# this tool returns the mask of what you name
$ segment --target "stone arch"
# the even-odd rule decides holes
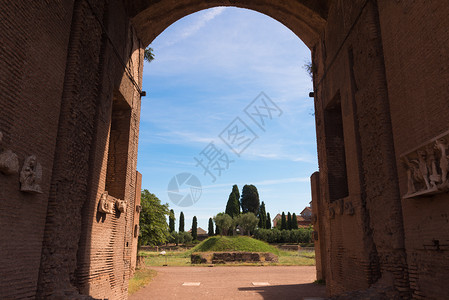
[[[137,205],[140,175],[135,173],[135,160],[140,112],[140,89],[143,61],[143,48],[168,26],[185,15],[214,6],[233,6],[255,10],[272,17],[291,29],[311,49],[314,73],[314,97],[320,172],[313,175],[314,205],[318,231],[314,236],[323,248],[321,262],[329,296],[356,290],[386,288],[406,298],[444,298],[448,284],[447,231],[440,230],[448,223],[448,193],[423,188],[410,177],[412,170],[404,170],[400,158],[416,159],[416,149],[427,148],[441,156],[441,139],[448,140],[448,76],[447,35],[449,7],[443,2],[364,0],[241,0],[98,0],[34,1],[18,0],[7,4],[2,2],[0,12],[0,93],[2,97],[0,103],[0,194],[3,207],[0,211],[2,275],[0,289],[0,298],[81,298],[85,295],[98,298],[125,299],[130,266],[137,207],[117,215],[111,214],[103,222],[96,219],[99,201],[105,190],[106,165],[114,98],[121,97],[132,107],[130,117],[125,118],[133,133],[129,135],[129,159],[125,196],[130,204]],[[15,170],[5,169],[5,155],[16,154],[21,164],[30,155],[36,156],[42,168],[41,194],[21,191]],[[342,176],[347,187],[343,193],[330,193],[330,176]],[[342,152],[336,157],[344,168],[328,168],[334,158],[328,155],[329,146]],[[120,229],[111,251],[103,251],[109,240],[108,231]],[[448,168],[442,165],[431,172],[442,172]],[[434,149],[435,140],[440,143],[440,150]]]
[[[231,6],[241,8],[250,9],[267,15],[282,23],[291,30],[310,48],[319,40],[320,35],[323,31],[326,23],[329,1],[325,0],[315,1],[309,1],[305,0],[299,1],[292,0],[284,1],[272,1],[268,0],[260,1],[255,0],[243,1],[217,0],[212,1],[190,0],[182,1],[127,1],[126,3],[132,23],[141,39],[144,46],[150,44],[152,40],[170,25],[183,17],[201,10],[219,6]]]

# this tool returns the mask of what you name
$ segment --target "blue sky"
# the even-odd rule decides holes
[[[154,193],[163,203],[168,202],[174,210],[178,219],[180,211],[185,212],[186,228],[190,228],[193,216],[197,215],[199,226],[206,230],[209,217],[225,210],[226,203],[233,184],[238,184],[240,191],[245,184],[254,184],[272,217],[283,211],[300,212],[311,201],[309,177],[317,168],[315,124],[313,113],[313,99],[307,96],[312,89],[312,81],[303,66],[310,60],[310,51],[297,36],[286,27],[268,16],[245,9],[216,7],[190,15],[173,24],[157,37],[151,45],[155,54],[155,61],[144,66],[143,90],[147,91],[147,96],[142,98],[142,104],[138,164],[137,168],[143,175],[142,188]],[[179,207],[170,201],[166,188],[173,176],[185,172],[195,175],[202,184],[202,195],[196,203],[188,207]],[[257,137],[238,157],[219,136],[238,117]],[[245,112],[245,108],[262,103],[260,98],[251,104],[262,91],[281,110],[272,112],[272,117],[262,118],[266,121],[262,130]],[[221,160],[222,171],[210,169],[216,180],[196,164],[195,157],[200,159],[211,142],[230,163]],[[264,98],[270,107],[274,107],[268,99]]]

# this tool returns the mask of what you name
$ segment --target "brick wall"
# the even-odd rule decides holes
[[[229,5],[229,1],[120,1],[48,1],[43,3],[19,1],[0,1],[0,131],[3,135],[0,151],[10,150],[17,154],[20,169],[28,156],[35,155],[42,168],[41,194],[21,193],[18,172],[12,175],[0,174],[0,197],[1,259],[0,298],[77,298],[79,293],[98,298],[123,299],[127,298],[127,281],[134,268],[137,245],[136,230],[139,215],[136,207],[140,202],[141,175],[136,172],[140,103],[139,87],[142,82],[143,48],[170,24],[189,13],[217,5]],[[441,2],[344,0],[338,1],[293,1],[248,0],[237,5],[270,15],[290,28],[311,48],[314,70],[315,103],[319,172],[312,176],[317,248],[318,276],[326,278],[328,295],[358,290],[390,288],[403,298],[443,298],[448,284],[449,207],[447,193],[423,198],[400,199],[407,191],[407,176],[400,162],[400,155],[448,130],[449,55],[448,22],[449,7]],[[98,210],[101,197],[109,189],[111,201],[126,200],[126,212],[103,213]]]
[[[407,193],[407,180],[406,171],[399,158],[403,154],[448,130],[449,100],[449,70],[449,21],[447,17],[449,13],[449,6],[444,1],[432,1],[428,2],[418,1],[379,1],[380,22],[381,26],[392,123],[397,161],[397,173],[399,180],[401,197]],[[405,240],[411,287],[414,299],[443,299],[447,296],[449,261],[449,231],[447,230],[449,222],[449,197],[447,193],[423,198],[402,199],[404,220]]]
[[[388,98],[377,9],[372,1],[337,1],[330,8],[325,37],[313,50],[313,58],[317,71],[314,78],[318,152],[320,172],[321,196],[324,201],[328,223],[324,224],[326,244],[328,255],[326,274],[328,293],[332,295],[352,290],[365,289],[382,278],[384,284],[395,287],[404,298],[408,296],[407,268],[403,244],[402,213],[397,183],[393,139],[389,114]],[[340,95],[348,184],[348,195],[334,200],[331,192],[332,186],[328,174],[335,171],[333,155],[328,154],[332,132],[326,131],[326,126],[332,127],[333,123],[326,119],[325,109],[334,101],[336,95]]]
[[[5,175],[0,172],[0,226],[1,230],[0,239],[0,299],[34,298],[36,292],[49,193],[51,189],[50,184],[54,167],[53,163],[61,104],[73,5],[73,1],[0,1],[0,131],[4,136],[0,148],[9,149],[19,157],[19,173],[26,158],[34,154],[42,168],[41,194],[31,194],[20,191],[19,174]]]

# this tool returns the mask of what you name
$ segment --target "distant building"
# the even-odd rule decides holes
[[[311,207],[305,207],[301,213],[295,217],[297,217],[297,220],[298,228],[305,228],[309,227],[312,223],[312,211]],[[273,221],[273,227],[276,227],[277,222],[281,220],[282,216],[282,215],[278,213],[274,218]]]
[[[203,229],[200,227],[198,227],[197,230],[197,240],[200,241],[204,240],[208,237],[208,233]],[[192,231],[191,229],[187,232],[191,233]]]
[[[306,220],[311,221],[312,217],[312,211],[311,207],[305,207],[303,211],[299,214]]]

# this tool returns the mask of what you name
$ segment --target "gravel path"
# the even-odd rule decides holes
[[[184,300],[193,299],[305,299],[320,299],[325,297],[325,286],[314,284],[315,276],[315,266],[241,266],[237,267],[227,266],[216,266],[214,267],[153,267],[158,273],[155,279],[148,285],[137,292],[128,299],[132,300],[153,299],[180,299]]]

